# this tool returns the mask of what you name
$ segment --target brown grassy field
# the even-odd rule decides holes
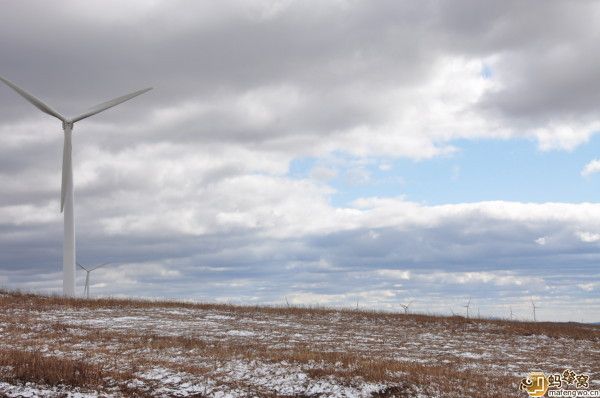
[[[567,368],[590,374],[593,388],[600,388],[600,327],[571,323],[540,323],[318,308],[280,307],[250,307],[230,305],[112,299],[70,299],[5,291],[0,293],[0,394],[7,396],[89,396],[304,397],[527,397],[517,389],[520,379],[533,370],[557,373]]]

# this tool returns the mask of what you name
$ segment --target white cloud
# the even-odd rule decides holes
[[[95,271],[92,275],[92,279],[97,283],[102,283],[104,287],[108,287],[132,285],[143,285],[146,278],[158,278],[163,281],[172,280],[181,276],[181,270],[170,268],[168,263],[154,262],[115,264],[110,264]]]
[[[535,238],[535,243],[542,246],[546,245],[547,241],[547,237],[541,237],[536,239]]]
[[[600,161],[599,159],[595,159],[584,165],[586,166],[582,169],[581,174],[583,176],[588,176],[595,173],[600,172]]]
[[[373,239],[378,239],[381,235],[381,234],[371,230],[368,233],[369,237]]]
[[[583,290],[589,292],[594,291],[598,286],[599,288],[600,284],[599,282],[590,282],[592,283],[587,283],[579,284],[578,287]]]
[[[483,271],[465,272],[447,272],[435,271],[430,273],[423,273],[415,275],[415,279],[428,282],[444,283],[449,284],[491,284],[501,286],[510,285],[525,286],[529,283],[535,283],[539,285],[545,283],[539,278],[535,278],[520,276],[510,272],[487,272]]]
[[[577,234],[579,238],[582,242],[588,243],[592,243],[600,241],[600,234],[596,233],[586,232],[577,232]]]
[[[538,141],[541,150],[552,150],[561,149],[571,151],[582,144],[588,142],[590,138],[600,127],[600,123],[594,121],[586,123],[581,123],[570,120],[563,122],[549,124],[541,128],[536,128],[532,130],[533,134]]]
[[[389,278],[404,280],[410,280],[411,278],[411,272],[408,270],[386,269],[376,271],[377,275]]]

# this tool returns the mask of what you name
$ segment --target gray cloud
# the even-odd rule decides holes
[[[479,299],[521,300],[523,294],[549,298],[566,290],[553,275],[567,263],[585,275],[597,259],[595,244],[578,240],[578,232],[599,233],[598,209],[566,204],[570,217],[555,219],[552,205],[506,205],[517,213],[540,212],[527,221],[507,213],[497,216],[487,203],[448,210],[398,201],[337,209],[329,204],[332,191],[325,178],[299,179],[289,175],[291,161],[308,156],[320,158],[342,153],[365,159],[372,157],[426,159],[450,152],[458,139],[507,138],[524,135],[538,140],[541,148],[572,148],[589,138],[598,124],[595,108],[599,91],[594,78],[600,59],[593,50],[599,30],[593,22],[599,8],[594,2],[482,2],[478,1],[376,2],[160,2],[19,2],[4,6],[0,19],[0,73],[70,115],[105,100],[151,84],[156,90],[76,126],[74,157],[80,259],[90,262],[114,261],[118,265],[98,272],[96,293],[280,301],[285,294],[296,302],[346,303],[360,297],[371,305],[387,305],[409,297],[431,297],[431,310],[445,311],[443,293],[454,298],[493,285],[492,293]],[[61,140],[60,123],[38,112],[5,86],[0,88],[0,281],[10,286],[50,290],[59,287],[62,225],[58,207]],[[598,287],[578,288],[587,278],[578,274],[564,277],[576,297],[590,299]],[[396,281],[377,272],[388,269],[409,270],[414,278]],[[510,281],[543,280],[538,287],[524,287]],[[501,311],[490,300],[489,313]],[[534,241],[547,235],[543,247]],[[425,270],[440,277],[426,279]],[[465,272],[487,272],[468,277]],[[481,76],[486,67],[492,78]]]

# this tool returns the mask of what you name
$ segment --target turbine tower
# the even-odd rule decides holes
[[[74,201],[73,182],[72,159],[72,133],[74,123],[89,117],[120,104],[144,93],[153,88],[146,88],[111,100],[97,105],[91,108],[87,111],[77,116],[70,118],[65,117],[40,100],[6,79],[0,77],[0,80],[11,88],[44,113],[51,115],[61,121],[64,133],[63,159],[62,172],[61,197],[61,211],[64,215],[63,267],[63,294],[71,297],[75,295],[75,266],[76,262],[74,216]]]
[[[90,273],[95,270],[108,264],[110,263],[105,263],[101,264],[89,269],[82,265],[81,263],[77,262],[77,265],[81,268],[86,271],[86,275],[84,289],[84,293],[83,291],[84,296],[89,299],[89,287]]]

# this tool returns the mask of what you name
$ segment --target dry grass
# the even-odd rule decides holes
[[[584,350],[574,351],[568,345],[600,349],[600,328],[581,324],[535,323],[365,311],[294,307],[264,307],[122,299],[73,299],[56,296],[42,296],[19,292],[0,292],[0,369],[10,368],[5,380],[53,385],[63,384],[103,391],[112,388],[127,396],[149,395],[160,389],[160,382],[147,381],[144,388],[128,386],[128,382],[149,369],[162,368],[197,378],[213,380],[218,388],[236,388],[258,396],[282,396],[252,379],[232,377],[228,363],[263,364],[268,367],[295,366],[312,380],[337,380],[344,385],[359,382],[381,383],[384,387],[372,395],[383,397],[401,396],[480,397],[485,398],[515,396],[518,380],[514,371],[526,372],[542,365],[536,351],[527,346],[533,344],[545,352],[552,348],[553,352],[547,354],[547,364],[569,361],[586,369],[594,369],[595,359]],[[252,330],[254,337],[231,337],[226,333],[236,329]],[[123,324],[116,322],[119,317],[132,320]],[[424,340],[424,335],[448,340]],[[509,353],[518,353],[519,364],[511,357]],[[58,352],[62,355],[42,355],[42,350],[49,353]],[[99,319],[106,319],[100,324],[94,323]],[[560,347],[553,340],[560,339]]]
[[[122,298],[97,298],[93,299],[71,298],[58,295],[45,296],[18,291],[8,291],[0,289],[0,307],[5,306],[33,309],[39,311],[60,307],[76,309],[96,309],[105,308],[120,309],[133,308],[137,309],[150,308],[183,308],[203,310],[214,310],[239,314],[253,314],[260,313],[266,315],[301,316],[306,319],[321,318],[328,315],[341,313],[357,321],[375,319],[379,320],[392,321],[400,319],[413,321],[422,325],[443,323],[452,330],[461,330],[468,329],[470,325],[492,324],[499,327],[500,333],[526,336],[535,335],[543,335],[556,338],[563,337],[578,339],[600,341],[600,326],[585,324],[573,323],[533,322],[497,319],[473,318],[469,319],[461,316],[442,316],[438,315],[394,313],[370,310],[338,309],[321,307],[285,306],[249,306],[226,304],[204,303],[193,303],[171,300],[157,300]]]
[[[103,371],[102,367],[96,364],[91,364],[81,360],[74,360],[62,357],[46,356],[37,351],[8,350],[4,349],[0,351],[0,366],[5,370],[2,375],[2,379],[23,382],[31,382],[49,385],[51,386],[66,385],[77,387],[96,387],[102,385],[104,380],[109,374]]]

